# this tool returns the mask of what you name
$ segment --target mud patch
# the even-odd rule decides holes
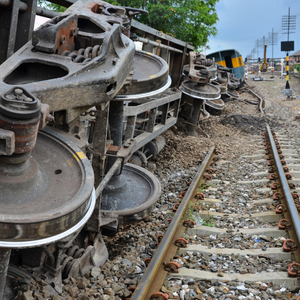
[[[264,117],[257,117],[249,115],[235,114],[231,114],[223,117],[220,121],[221,124],[226,125],[231,125],[240,128],[242,131],[250,133],[261,133],[261,132],[266,130],[266,124],[269,124],[272,128],[280,126],[280,124]]]

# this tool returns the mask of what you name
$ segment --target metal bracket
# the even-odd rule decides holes
[[[14,153],[15,149],[15,133],[12,131],[7,130],[0,128],[0,155],[11,155]]]
[[[125,162],[125,158],[126,158],[125,156],[121,156],[112,154],[104,154],[103,156],[109,157],[113,157],[117,159],[120,158],[122,159],[120,171],[118,174],[114,174],[113,176],[117,176],[121,175],[123,168],[123,166]]]

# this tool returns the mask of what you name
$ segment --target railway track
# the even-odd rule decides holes
[[[212,148],[206,157],[188,190],[181,193],[182,199],[180,204],[174,205],[173,210],[177,210],[165,234],[157,238],[159,245],[131,299],[252,299],[299,299],[299,285],[298,278],[300,270],[299,259],[299,232],[300,228],[298,212],[300,167],[297,153],[289,137],[274,132],[268,127],[262,137],[256,137],[253,141],[257,146],[257,151],[250,156],[245,156],[233,161],[222,160],[222,154]],[[238,179],[236,173],[238,169],[242,169]]]

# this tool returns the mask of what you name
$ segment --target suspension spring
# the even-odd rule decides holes
[[[208,67],[212,65],[213,63],[214,62],[210,59],[201,59],[203,58],[197,59],[197,57],[194,61],[194,64],[199,65],[203,65]]]
[[[98,45],[96,45],[93,47],[82,48],[80,49],[72,52],[68,50],[66,50],[60,55],[64,56],[71,57],[72,61],[76,63],[85,63],[90,61],[101,54],[101,52],[102,46]]]

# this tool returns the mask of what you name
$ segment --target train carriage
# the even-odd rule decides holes
[[[221,65],[230,69],[231,73],[233,73],[234,74],[236,78],[244,80],[244,75],[245,73],[243,61],[241,54],[236,50],[234,49],[227,49],[229,50],[224,50],[211,53],[207,55],[207,58],[212,59],[214,58],[216,62],[217,63]]]

